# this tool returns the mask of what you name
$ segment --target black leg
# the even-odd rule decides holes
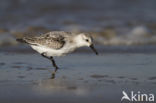
[[[50,57],[45,56],[43,52],[41,55],[46,58],[50,60],[51,60],[52,63],[55,68],[54,72],[52,72],[52,76],[51,79],[54,79],[55,78],[55,74],[58,69],[59,69],[55,62],[55,61],[52,56]]]
[[[49,59],[51,59],[49,57],[45,56],[45,54],[43,52],[41,55],[46,58]]]
[[[50,57],[51,60],[53,65],[55,68],[55,72],[59,69],[55,62],[56,61],[52,58],[54,57]]]
[[[56,61],[52,58],[54,57],[50,57],[52,63],[55,68],[55,70],[56,71],[52,72],[52,76],[51,79],[54,79],[55,78],[55,74],[58,69],[59,69],[55,62]]]

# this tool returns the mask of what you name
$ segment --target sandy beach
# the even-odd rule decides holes
[[[56,62],[60,67],[56,75],[56,79],[50,79],[52,70],[55,69],[51,65],[50,61],[41,57],[39,54],[33,53],[29,53],[25,54],[21,53],[5,53],[1,52],[0,55],[1,59],[0,64],[0,76],[1,74],[0,83],[0,102],[7,103],[11,103],[9,102],[16,103],[34,103],[32,102],[45,103],[43,102],[49,103],[53,102],[58,103],[62,103],[66,102],[71,103],[78,103],[82,102],[89,103],[93,103],[97,102],[104,103],[108,102],[111,103],[119,103],[121,99],[123,90],[128,92],[133,90],[134,91],[138,91],[150,93],[150,92],[155,93],[156,85],[155,66],[156,68],[156,54],[136,53],[121,53],[123,54],[115,53],[103,53],[96,57],[94,54],[77,53],[69,55],[64,57],[56,58]]]

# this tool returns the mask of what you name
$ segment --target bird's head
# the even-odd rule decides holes
[[[77,41],[79,46],[87,46],[91,48],[95,53],[97,56],[98,54],[98,53],[94,47],[93,42],[93,40],[90,34],[88,33],[82,33],[78,34],[78,36]]]

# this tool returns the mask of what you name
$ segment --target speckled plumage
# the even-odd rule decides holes
[[[33,45],[40,45],[48,47],[54,49],[59,49],[63,47],[67,40],[70,40],[70,37],[71,39],[73,35],[74,37],[74,34],[70,32],[58,31],[52,31],[54,32],[50,32],[39,36],[29,37],[24,37],[23,40],[25,40],[26,43]],[[70,42],[72,41],[68,41]]]

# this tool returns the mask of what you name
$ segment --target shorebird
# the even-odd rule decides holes
[[[54,72],[52,72],[52,77],[50,78],[54,79],[55,78],[55,74],[58,69],[59,69],[55,62],[54,58],[52,57],[58,56],[62,56],[67,54],[73,51],[77,48],[79,48],[85,46],[89,47],[94,51],[97,56],[98,54],[98,53],[94,47],[92,37],[87,33],[80,33],[78,34],[70,32],[58,31],[51,31],[53,32],[48,32],[48,33],[37,36],[26,36],[21,38],[15,39],[20,42],[25,43],[31,46],[32,48],[33,49],[39,53],[44,57],[50,60],[55,68]]]

